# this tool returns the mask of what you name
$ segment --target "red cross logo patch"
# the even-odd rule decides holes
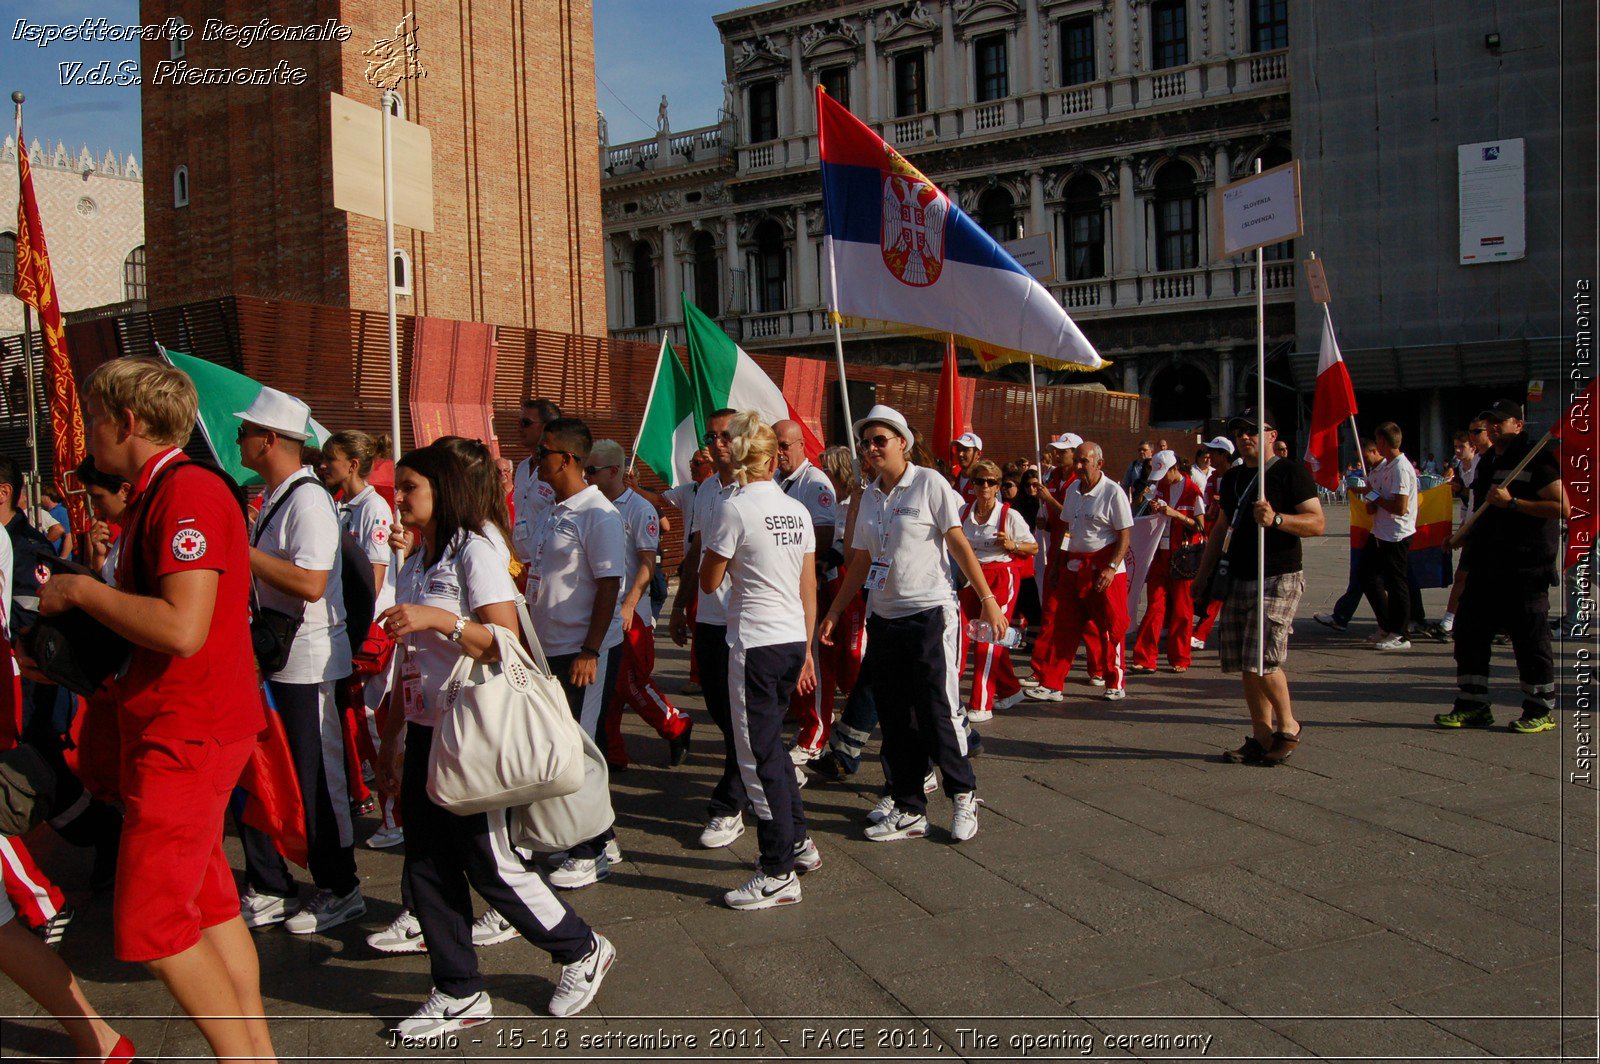
[[[374,527],[372,534],[372,538],[375,544],[382,546],[388,541],[389,536],[389,532],[387,528],[381,524]]]
[[[207,539],[198,529],[186,528],[180,530],[175,534],[171,543],[172,554],[177,561],[192,562],[202,558],[207,548]]]

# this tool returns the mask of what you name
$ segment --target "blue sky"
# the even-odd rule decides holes
[[[595,35],[598,104],[607,116],[611,140],[615,143],[652,136],[660,96],[668,95],[672,126],[681,130],[714,123],[722,97],[723,62],[721,44],[710,16],[742,6],[737,0],[595,0]],[[13,38],[18,21],[76,24],[86,17],[103,17],[117,24],[138,22],[138,0],[0,0],[0,101],[9,104],[9,93],[20,88],[26,95],[25,134],[28,140],[64,141],[72,151],[87,143],[97,158],[109,147],[119,155],[140,154],[139,104],[137,87],[62,85],[59,64],[81,62],[88,68],[104,60],[115,70],[120,62],[137,60],[137,43],[54,42],[45,47]],[[8,105],[2,125],[9,132],[12,124]]]

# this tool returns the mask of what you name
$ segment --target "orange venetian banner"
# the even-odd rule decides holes
[[[56,486],[66,501],[75,533],[89,528],[88,511],[83,495],[65,493],[65,475],[74,470],[86,455],[86,435],[73,374],[67,353],[63,319],[41,223],[31,175],[31,165],[18,121],[17,136],[20,192],[17,217],[15,297],[37,310],[44,349]]]

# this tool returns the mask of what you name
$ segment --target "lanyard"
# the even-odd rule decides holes
[[[874,481],[874,490],[881,500],[878,532],[879,550],[876,561],[882,561],[887,557],[889,542],[892,536],[894,523],[899,516],[893,505],[896,495],[904,491],[908,486],[908,480],[914,467],[908,467],[900,483],[885,494],[878,482]]]

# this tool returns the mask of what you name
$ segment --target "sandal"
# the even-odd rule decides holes
[[[1267,750],[1251,735],[1246,739],[1241,747],[1235,750],[1227,750],[1220,756],[1224,762],[1238,764],[1261,764],[1266,763]]]
[[[1298,731],[1292,735],[1284,732],[1274,732],[1272,747],[1265,753],[1265,760],[1271,764],[1278,764],[1288,760],[1297,748],[1301,733]]]

